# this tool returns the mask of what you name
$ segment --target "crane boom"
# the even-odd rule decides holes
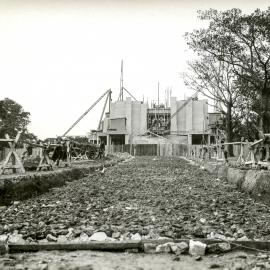
[[[82,119],[90,112],[93,107],[95,107],[95,106],[104,96],[110,92],[111,92],[111,89],[108,90],[98,99],[88,108],[86,112],[81,115],[71,126],[63,135],[63,137],[67,135]]]

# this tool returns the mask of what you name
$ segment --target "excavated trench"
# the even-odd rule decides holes
[[[226,165],[220,164],[213,162],[209,162],[205,161],[203,165],[206,171],[220,179],[229,181],[227,182],[234,185],[239,189],[244,192],[249,195],[250,195],[258,201],[260,201],[270,206],[270,171],[264,170],[243,168],[231,167]]]
[[[103,161],[99,160],[93,161],[87,161],[74,163],[71,167],[62,168],[58,168],[52,171],[31,172],[27,172],[24,174],[8,174],[0,176],[0,206],[5,206],[10,205],[11,202],[24,200],[29,198],[34,197],[49,191],[50,189],[63,186],[68,182],[80,179],[102,169],[104,167],[113,166],[119,162],[123,161],[128,158],[128,155],[124,155],[112,156]]]

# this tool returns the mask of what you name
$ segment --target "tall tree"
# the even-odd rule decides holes
[[[258,129],[263,132],[270,132],[270,40],[270,7],[265,12],[258,9],[249,15],[243,14],[241,10],[237,9],[232,9],[227,11],[221,12],[212,9],[199,13],[201,19],[210,21],[208,28],[204,29],[196,30],[191,33],[187,33],[186,36],[189,46],[197,53],[207,53],[216,59],[230,65],[242,84],[247,88],[242,87],[242,95],[249,97],[253,97],[258,105],[255,109],[259,117]]]
[[[221,112],[225,117],[225,129],[227,137],[228,142],[232,141],[234,136],[233,131],[234,127],[233,122],[233,118],[238,100],[241,95],[241,92],[237,84],[236,77],[230,65],[226,63],[221,61],[217,61],[214,57],[207,55],[203,55],[198,59],[189,63],[189,72],[183,73],[184,81],[186,85],[194,90],[198,91],[208,98],[214,100],[214,105],[217,111]],[[231,147],[229,150],[230,154],[233,155],[233,151]]]

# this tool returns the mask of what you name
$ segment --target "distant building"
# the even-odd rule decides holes
[[[147,103],[136,101],[132,101],[131,98],[126,98],[126,100],[113,102],[110,107],[110,112],[106,114],[98,130],[90,133],[89,140],[94,142],[103,141],[107,144],[146,144],[167,142],[193,144],[205,144],[210,141],[211,131],[209,127],[209,121],[213,122],[213,115],[208,113],[208,107],[207,100],[199,100],[196,98],[188,100],[177,100],[176,97],[170,97],[170,108],[163,105],[152,104],[151,109]]]

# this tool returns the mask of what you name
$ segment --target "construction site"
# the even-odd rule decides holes
[[[270,7],[263,11],[257,6],[253,13],[246,14],[239,9],[224,10],[236,4],[226,0],[218,7],[221,11],[213,9],[214,0],[207,11],[195,11],[208,3],[173,1],[103,1],[77,1],[25,1],[32,4],[0,3],[0,28],[3,35],[0,45],[1,92],[0,107],[0,270],[203,270],[212,269],[235,270],[257,270],[270,269],[270,26]],[[124,65],[121,59],[126,57],[129,64],[124,79]],[[257,5],[258,0],[242,3],[243,7]]]
[[[7,134],[0,141],[5,146],[0,165],[0,235],[1,269],[50,269],[150,269],[253,269],[258,266],[269,267],[270,245],[269,201],[270,197],[269,134],[263,134],[259,140],[253,141],[227,142],[224,132],[221,128],[222,120],[219,112],[208,112],[208,99],[198,99],[198,92],[183,100],[179,100],[166,90],[164,101],[160,99],[158,86],[157,100],[150,103],[138,100],[124,87],[122,73],[118,101],[111,101],[112,90],[107,90],[67,129],[63,136],[50,140],[35,142],[22,139],[19,131],[14,139]],[[96,131],[92,130],[88,137],[88,142],[80,142],[68,134],[101,100],[105,100]],[[226,152],[227,145],[232,145],[235,156],[230,158]],[[261,149],[265,149],[263,156]]]
[[[161,101],[160,96],[159,83],[157,91],[157,101],[152,100],[150,105],[146,102],[137,100],[123,85],[123,65],[121,71],[120,91],[118,101],[111,101],[111,90],[106,93],[107,95],[97,130],[92,130],[89,135],[89,141],[95,144],[99,144],[102,140],[107,146],[116,145],[139,144],[160,144],[168,143],[177,144],[200,145],[215,143],[217,132],[217,128],[221,121],[221,114],[218,112],[208,112],[208,99],[198,99],[198,92],[184,100],[179,100],[175,97],[171,96],[171,90],[165,90],[165,99]]]

